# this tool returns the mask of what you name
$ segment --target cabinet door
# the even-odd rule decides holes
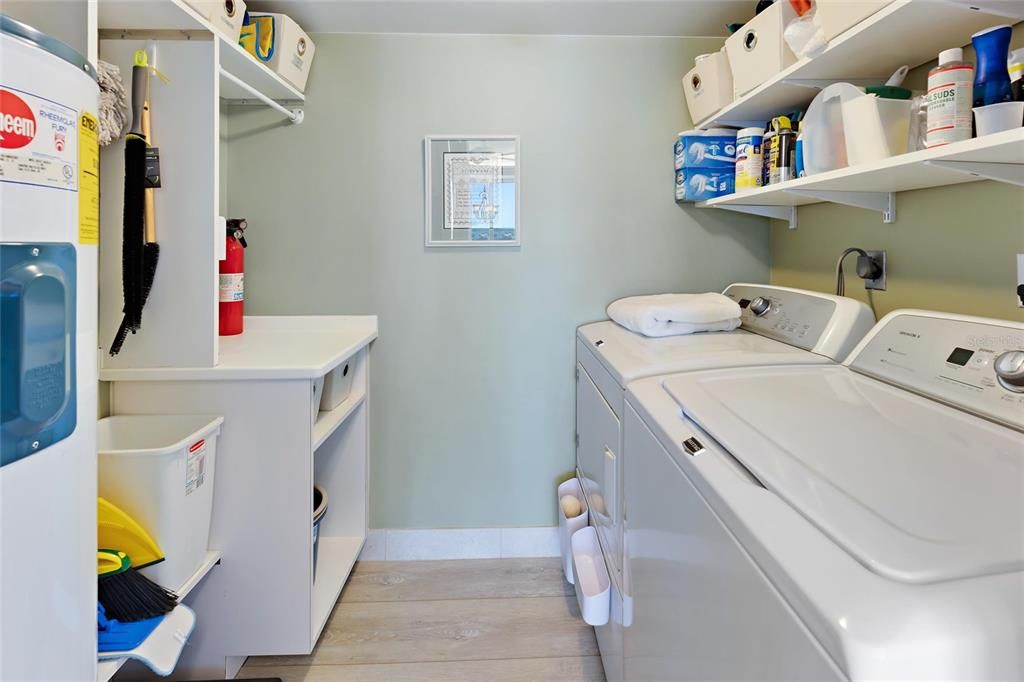
[[[596,527],[608,560],[609,567],[617,572],[621,572],[621,513],[619,496],[620,474],[620,423],[617,417],[583,367],[578,364],[577,395],[577,429],[578,435],[577,462],[581,483],[589,505],[592,524]]]

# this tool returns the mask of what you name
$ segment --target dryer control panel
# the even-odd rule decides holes
[[[1024,325],[981,321],[977,319],[907,311],[892,314],[882,321],[861,350],[849,363],[852,369],[1024,431]]]
[[[867,306],[852,299],[814,292],[767,285],[745,284],[733,284],[725,290],[724,295],[737,302],[741,309],[742,327],[748,331],[840,361],[844,359],[874,324],[874,318]]]

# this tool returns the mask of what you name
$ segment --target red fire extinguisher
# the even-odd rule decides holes
[[[241,334],[243,330],[244,292],[244,250],[247,246],[244,234],[247,224],[246,219],[229,219],[227,223],[226,240],[226,258],[219,263],[219,334],[223,336]]]

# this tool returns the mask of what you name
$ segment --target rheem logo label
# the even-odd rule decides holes
[[[17,95],[9,91],[0,89],[0,148],[15,149],[28,145],[36,135],[36,119],[29,105]]]

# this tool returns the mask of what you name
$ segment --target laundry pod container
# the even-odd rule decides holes
[[[141,572],[156,583],[173,590],[185,583],[203,563],[207,552],[213,501],[216,446],[223,419],[219,416],[147,416],[126,415],[105,418],[98,421],[98,494],[123,510],[145,529],[159,545],[165,556],[164,561],[145,568]]]
[[[318,554],[318,545],[320,525],[327,512],[328,500],[326,492],[320,487],[314,485],[313,494],[313,512],[312,535],[313,559],[313,579],[315,582]]]

